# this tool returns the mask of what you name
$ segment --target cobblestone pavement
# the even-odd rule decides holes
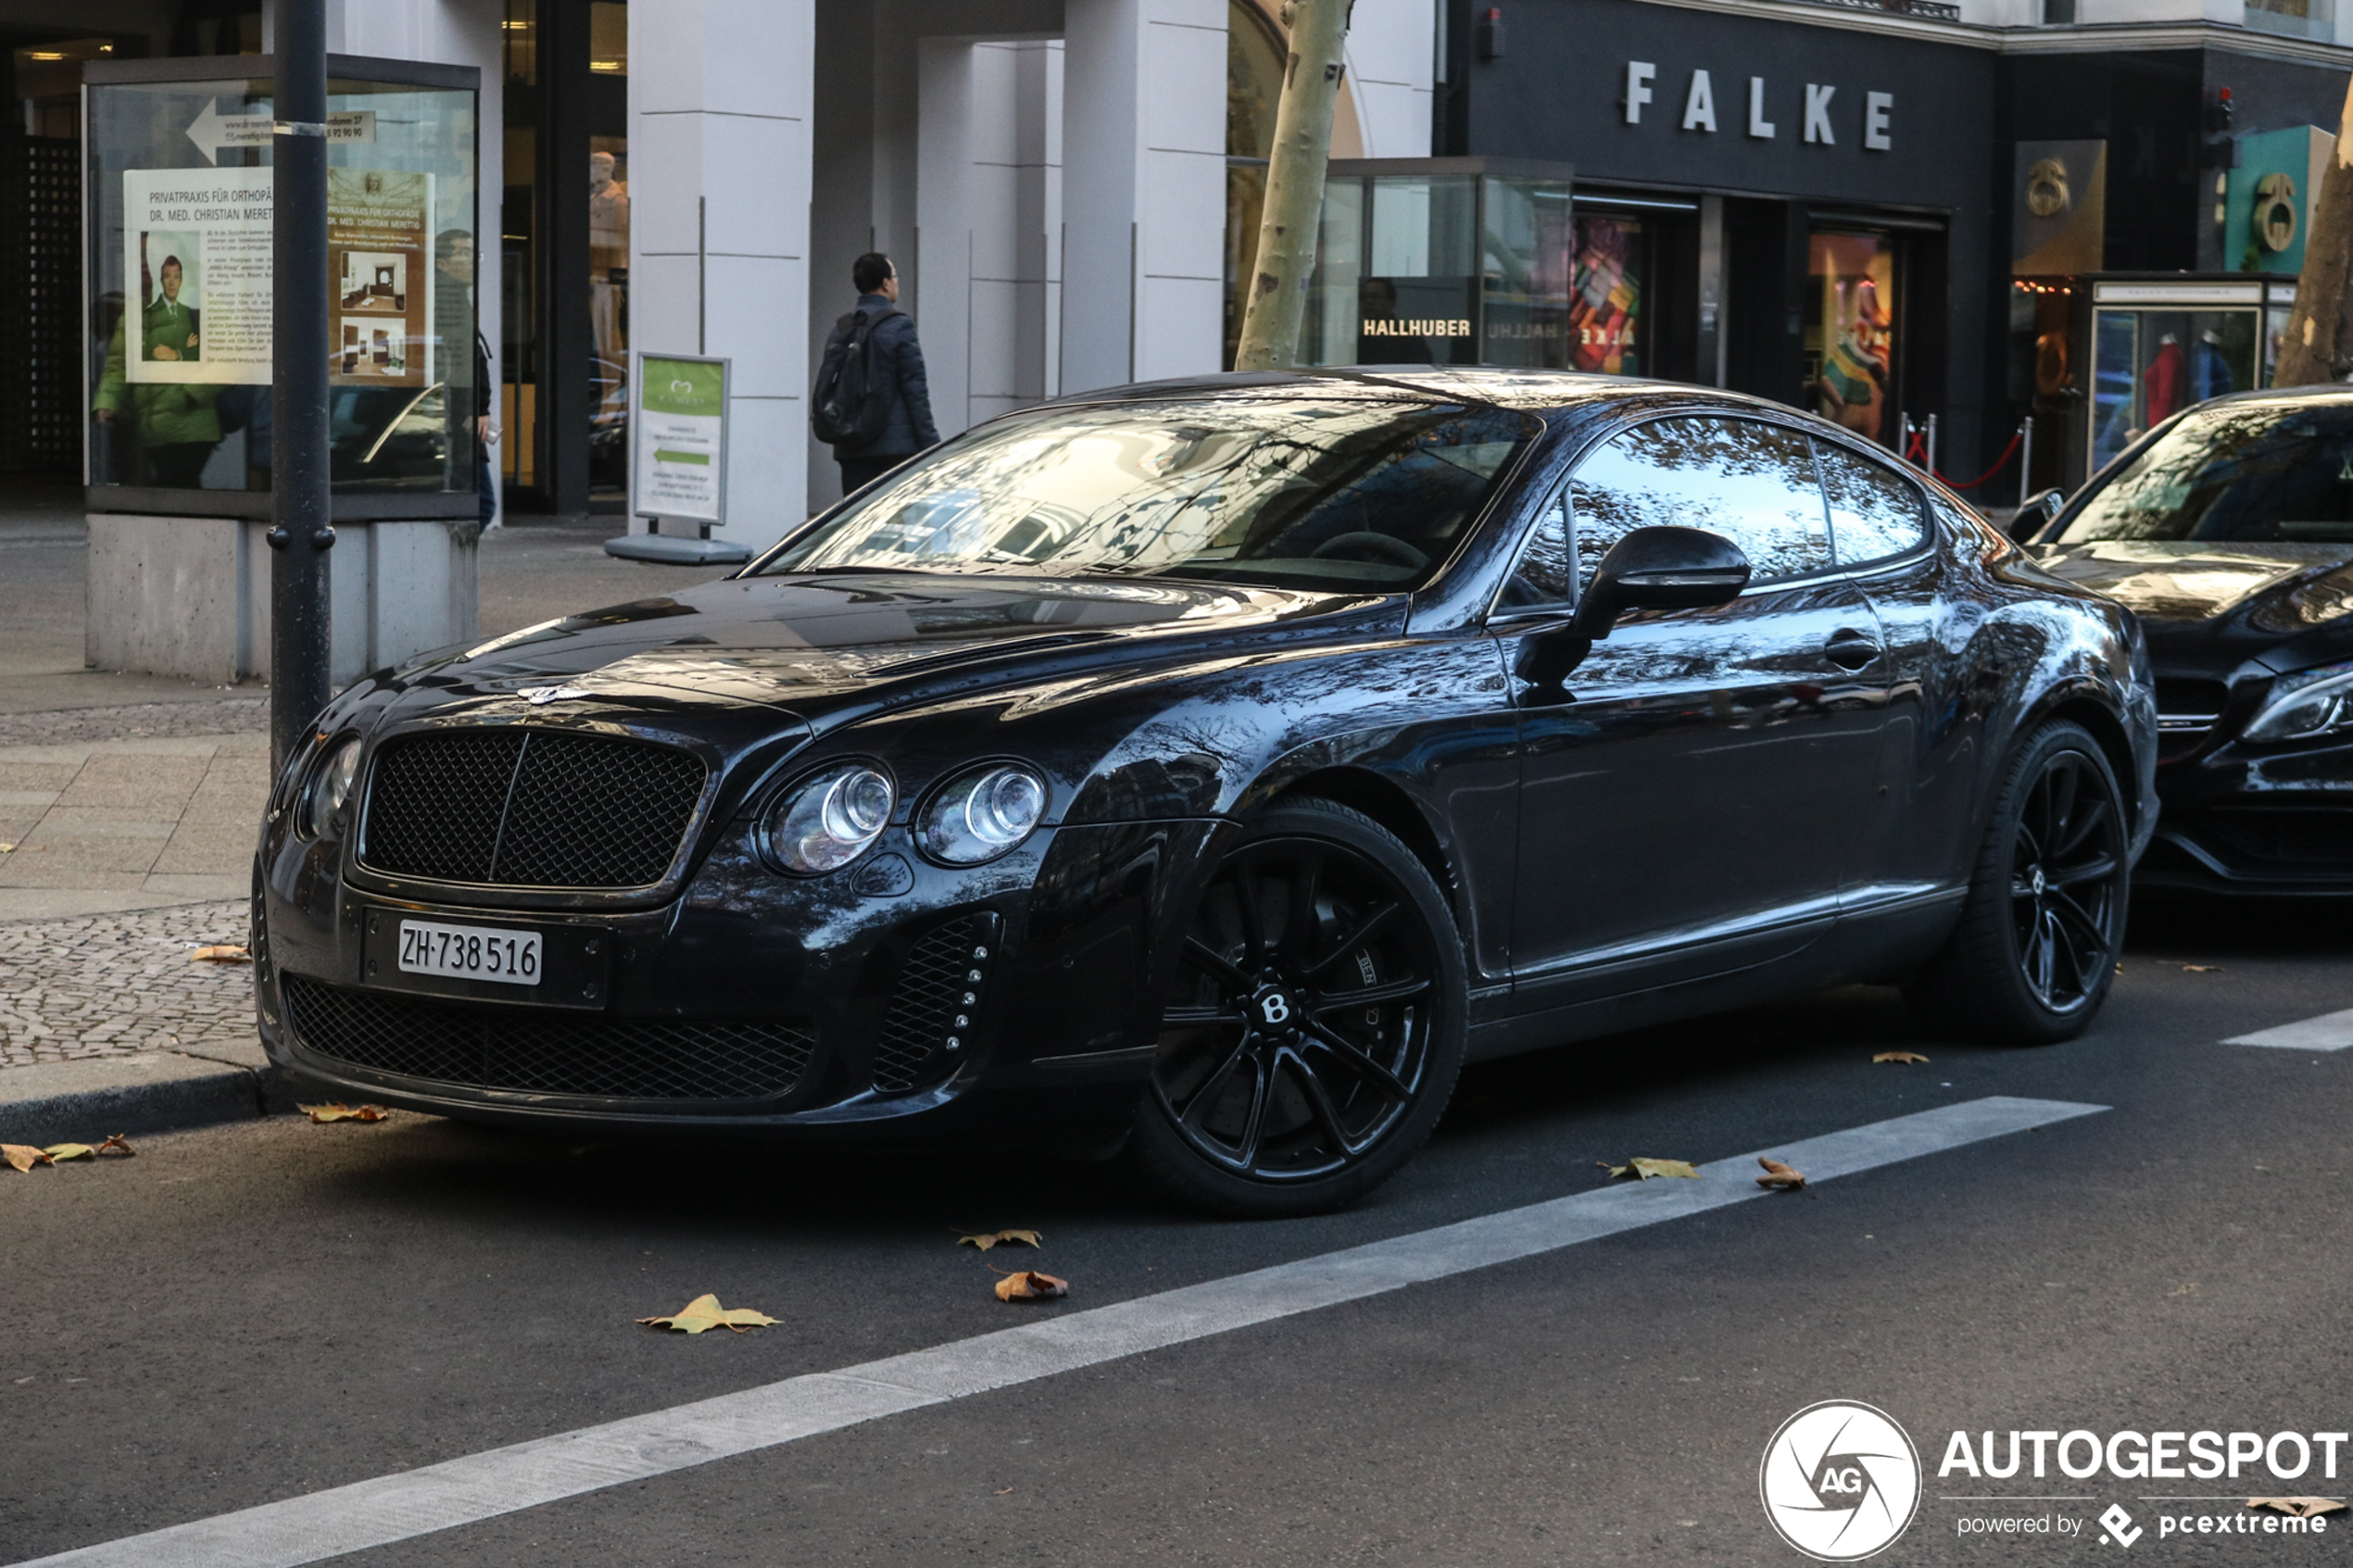
[[[0,715],[0,747],[41,746],[126,739],[178,738],[267,733],[269,721],[268,697],[264,696],[217,700],[150,703]]]
[[[202,1056],[211,1048],[254,1047],[250,968],[245,965],[191,961],[190,953],[200,945],[245,942],[248,916],[244,899],[75,918],[0,923],[0,1068],[161,1049]]]

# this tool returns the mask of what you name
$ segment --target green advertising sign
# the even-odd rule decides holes
[[[724,367],[718,361],[647,357],[642,359],[642,408],[648,412],[691,417],[717,418],[724,410]]]

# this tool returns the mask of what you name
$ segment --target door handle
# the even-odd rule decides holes
[[[1832,664],[1850,671],[1860,671],[1881,656],[1882,649],[1878,639],[1867,633],[1852,629],[1841,629],[1831,634],[1825,646],[1824,654]]]

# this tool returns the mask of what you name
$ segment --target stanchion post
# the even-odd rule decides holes
[[[2032,415],[2029,415],[2022,421],[2020,432],[2020,506],[2022,509],[2030,493],[2032,470],[2032,443],[2034,421]]]
[[[324,0],[280,0],[275,32],[273,172],[272,529],[271,687],[272,768],[281,769],[304,745],[309,726],[331,695],[329,550],[333,544],[329,469],[326,199],[326,71]]]

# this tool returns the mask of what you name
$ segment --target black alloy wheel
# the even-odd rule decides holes
[[[2111,986],[2123,935],[2129,890],[2128,830],[2121,794],[2105,754],[2090,734],[2072,721],[2057,721],[2036,732],[2016,756],[1994,812],[1960,922],[1952,937],[1906,992],[1922,1020],[1951,1033],[2038,1045],[2070,1038],[2088,1025]]]
[[[1254,821],[1209,876],[1176,960],[1151,1082],[1133,1147],[1149,1177],[1189,1202],[1224,1212],[1260,1217],[1317,1212],[1348,1201],[1392,1173],[1428,1135],[1450,1097],[1462,1058],[1466,990],[1461,943],[1443,896],[1416,857],[1371,819],[1328,800],[1280,803]]]

